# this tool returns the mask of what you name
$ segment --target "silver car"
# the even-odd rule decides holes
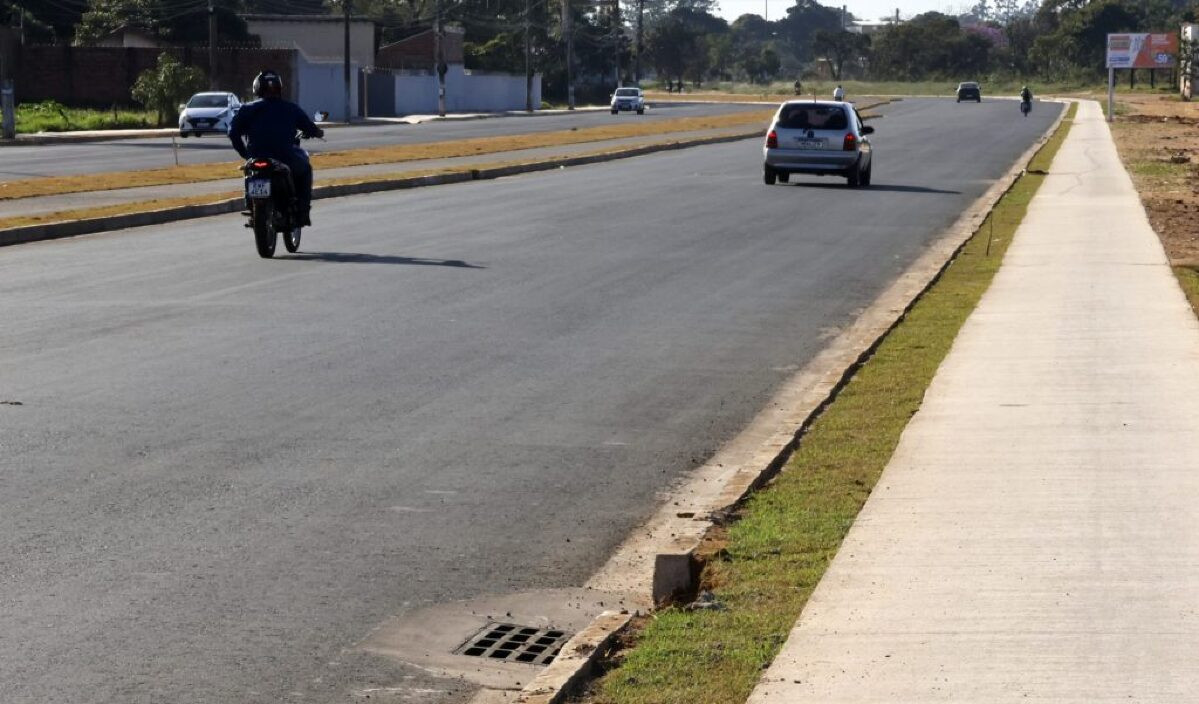
[[[864,125],[861,117],[851,103],[830,101],[790,101],[781,105],[770,126],[764,147],[764,182],[771,186],[777,181],[788,182],[790,175],[794,173],[845,176],[850,187],[867,186],[871,183],[873,161],[871,144],[867,136],[874,132],[872,127]]]
[[[616,114],[621,111],[636,111],[637,114],[644,114],[645,108],[644,96],[641,90],[635,87],[621,87],[616,90],[612,97],[610,107],[612,114]]]
[[[205,92],[195,94],[181,109],[179,120],[180,137],[197,136],[204,134],[227,134],[233,117],[242,105],[236,94],[224,92]]]

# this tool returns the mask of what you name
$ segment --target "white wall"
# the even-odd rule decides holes
[[[524,109],[526,105],[525,94],[526,83],[523,75],[466,72],[461,64],[449,65],[446,77],[446,108],[448,112],[498,112]],[[438,82],[436,74],[415,72],[395,72],[396,85],[395,114],[400,115],[437,113],[438,105]],[[532,95],[534,109],[540,109],[541,99],[541,74],[534,74]]]
[[[312,60],[326,60],[341,59],[344,55],[344,24],[341,18],[319,16],[308,20],[300,19],[269,19],[251,15],[246,17],[247,31],[259,36],[264,47],[297,47]],[[350,24],[351,46],[351,60],[363,66],[374,65],[375,52],[374,23],[366,20],[352,20]]]
[[[297,52],[296,69],[298,94],[296,102],[311,117],[317,111],[329,112],[329,119],[335,121],[345,121],[344,64],[340,61],[323,61],[310,59],[301,52]],[[350,108],[352,117],[358,117],[358,85],[359,65],[351,61],[351,85]]]

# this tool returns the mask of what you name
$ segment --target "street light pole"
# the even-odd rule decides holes
[[[575,94],[573,73],[574,69],[573,30],[573,20],[571,0],[562,0],[562,23],[566,46],[566,63],[568,102],[568,110],[575,110]]]
[[[434,50],[435,68],[438,78],[438,114],[443,118],[446,114],[446,87],[445,78],[447,69],[444,58],[444,26],[442,14],[442,0],[436,0],[435,7],[434,32]]]
[[[533,112],[532,95],[532,88],[533,80],[531,56],[530,18],[531,6],[530,0],[525,0],[524,23],[524,46],[525,66],[526,88],[526,112]]]

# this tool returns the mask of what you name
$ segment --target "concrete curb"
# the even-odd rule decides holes
[[[525,687],[515,699],[516,704],[558,704],[574,693],[578,686],[590,677],[598,660],[608,654],[613,647],[616,636],[626,628],[633,617],[627,612],[607,611],[595,618],[589,626],[575,635],[564,645],[558,658]]]
[[[1015,185],[1033,157],[1057,131],[1067,115],[1065,109],[1038,141],[1017,159],[1013,167],[967,210],[892,286],[882,293],[850,328],[837,337],[828,348],[789,381],[786,387],[743,434],[758,444],[748,459],[730,471],[704,476],[704,470],[716,465],[723,449],[695,474],[697,483],[719,480],[714,499],[704,505],[688,499],[690,487],[682,486],[665,499],[663,509],[634,532],[637,537],[621,545],[605,567],[588,581],[587,588],[616,590],[622,573],[639,569],[638,553],[644,554],[643,539],[658,540],[651,564],[652,573],[649,587],[654,604],[668,603],[677,596],[696,592],[702,564],[697,555],[705,534],[750,495],[770,481],[789,459],[804,432],[870,355],[944,272],[1000,200]],[[594,657],[558,661],[522,690],[515,701],[524,704],[557,704],[588,679],[600,654],[598,645]],[[612,632],[604,647],[629,624],[627,620],[617,628],[610,625],[605,612],[579,635]],[[686,530],[680,530],[680,524],[661,521],[665,515],[686,521]],[[789,398],[795,407],[782,409],[778,417],[771,414]],[[668,538],[657,537],[664,528],[671,531]],[[759,423],[775,426],[764,432]],[[472,704],[491,702],[477,697]]]
[[[791,457],[805,431],[827,405],[832,402],[860,365],[866,361],[878,346],[934,284],[997,204],[1015,185],[1036,153],[1051,139],[1066,118],[1066,108],[1043,136],[1022,155],[1011,169],[989,189],[901,279],[907,278],[915,272],[915,288],[900,294],[904,298],[896,305],[894,288],[887,291],[863,314],[862,319],[885,313],[859,341],[857,348],[834,375],[824,374],[826,387],[818,392],[804,411],[798,427],[780,429],[764,442],[751,461],[734,472],[725,483],[714,505],[708,506],[705,520],[697,520],[692,531],[674,536],[654,558],[654,571],[652,577],[652,598],[655,604],[668,603],[682,595],[694,594],[703,565],[698,555],[704,535],[726,515],[772,479]]]
[[[136,130],[101,130],[53,133],[37,133],[9,139],[0,139],[0,147],[11,146],[28,146],[106,142],[133,139],[179,136],[178,128],[148,128]],[[435,115],[421,115],[412,120],[401,118],[366,118],[356,123],[326,122],[317,124],[326,130],[347,127],[374,127],[423,124],[431,122],[476,120],[509,117],[530,117],[553,116],[576,113],[598,112],[609,110],[604,106],[581,106],[572,111],[564,109],[539,110],[529,113],[522,111],[511,111],[499,113],[481,113],[439,116]]]
[[[313,193],[314,200],[490,179],[556,169],[604,162],[685,148],[744,140],[757,136],[760,129],[732,134],[640,146],[601,154],[552,158],[509,166],[469,169],[428,176],[404,177],[316,187]],[[202,204],[180,206],[142,212],[10,228],[0,230],[0,247],[5,246],[186,220],[238,212],[245,207],[241,197]]]

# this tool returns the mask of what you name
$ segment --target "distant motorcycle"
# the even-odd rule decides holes
[[[293,254],[299,249],[301,238],[300,216],[296,191],[290,168],[284,163],[272,158],[258,159],[253,158],[246,161],[241,168],[245,176],[245,197],[248,221],[246,227],[253,229],[257,252],[261,258],[273,258],[279,233],[282,233],[286,250]],[[300,143],[297,135],[296,144]]]
[[[1023,115],[1027,117],[1031,110],[1031,101],[1025,100],[1021,102],[1020,109]]]

